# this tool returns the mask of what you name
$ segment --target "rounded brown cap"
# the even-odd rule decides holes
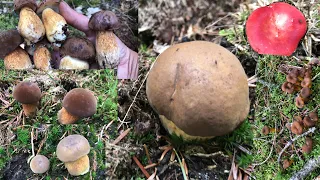
[[[311,89],[309,87],[305,87],[301,89],[300,96],[304,99],[308,98],[311,94]]]
[[[86,155],[78,159],[78,160],[70,162],[65,162],[65,166],[70,174],[73,176],[77,176],[86,174],[88,171],[89,173],[90,165],[89,157]]]
[[[292,133],[296,134],[297,135],[301,135],[303,131],[303,128],[301,124],[299,123],[301,122],[295,121],[294,121],[291,126],[291,129]]]
[[[76,88],[74,89],[73,89],[67,93],[63,100],[63,107],[71,114],[75,116],[82,117],[89,117],[96,113],[97,100],[96,99],[93,92],[87,89],[80,88]]]
[[[1,48],[0,55],[0,59],[4,59],[6,55],[7,55],[15,50],[19,45],[23,43],[24,40],[23,39],[19,33],[18,30],[7,30],[9,31],[4,31],[0,32],[0,50]]]
[[[270,133],[270,128],[267,126],[265,126],[263,127],[261,133],[262,131],[262,134],[266,135]]]
[[[62,161],[63,162],[68,162],[75,161],[81,157],[87,155],[90,151],[90,145],[88,141],[84,136],[75,134],[77,135],[70,135],[64,138],[58,143],[57,147],[56,152],[58,159]]]
[[[230,133],[240,125],[246,118],[249,112],[250,101],[249,100],[249,89],[246,74],[238,58],[226,49],[219,45],[213,43],[202,41],[193,41],[172,46],[159,55],[149,74],[146,85],[146,91],[149,103],[159,115],[163,115],[188,135],[204,137],[213,136],[221,136]]]
[[[53,10],[58,13],[59,13],[59,5],[61,1],[62,0],[43,0],[39,5],[38,3],[38,7],[36,13],[40,15],[45,10],[43,9],[49,8]]]
[[[61,54],[64,56],[70,56],[78,59],[87,61],[88,60],[95,60],[95,50],[94,46],[91,42],[91,41],[86,38],[81,38],[71,37],[66,40],[61,49]]]
[[[21,11],[19,10],[25,7],[28,7],[32,9],[34,12],[37,8],[37,5],[36,0],[14,0],[14,9],[16,12]]]
[[[284,82],[281,87],[282,91],[286,92],[290,94],[292,94],[294,91],[294,85],[292,83],[288,82]]]
[[[50,166],[50,162],[46,156],[40,155],[35,155],[37,156],[33,157],[30,163],[30,167],[33,172],[39,174],[45,173],[45,172],[49,170]]]
[[[93,14],[89,21],[89,28],[95,31],[108,31],[116,29],[120,27],[120,24],[119,19],[116,15],[116,14],[111,11],[100,11],[94,14]]]
[[[40,100],[41,96],[41,91],[37,84],[27,81],[23,81],[16,85],[13,91],[13,97],[19,102],[23,104],[31,104],[36,102]]]
[[[313,142],[311,138],[310,137],[306,137],[306,141],[304,145],[302,147],[302,152],[308,154],[312,151]]]

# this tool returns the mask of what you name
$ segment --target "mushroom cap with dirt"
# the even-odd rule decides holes
[[[33,172],[37,174],[42,174],[48,171],[50,167],[50,162],[46,156],[42,155],[35,155],[37,156],[33,157],[30,163],[30,167]]]
[[[27,116],[31,116],[37,111],[37,107],[42,94],[40,89],[36,83],[33,83],[29,81],[25,81],[21,82],[15,86],[13,92],[13,96],[15,100],[22,104],[24,112],[26,115]]]
[[[72,162],[77,160],[82,157],[86,155],[90,152],[90,145],[88,141],[84,136],[77,134],[72,134],[74,135],[70,135],[62,139],[58,144],[56,150],[57,158],[63,162]]]
[[[19,33],[18,30],[6,30],[8,31],[4,31],[0,32],[0,50],[1,48],[0,55],[0,59],[4,59],[7,55],[15,50],[19,45],[23,43],[23,39]]]
[[[70,124],[75,123],[78,119],[86,117],[89,117],[95,114],[97,110],[97,100],[93,92],[87,89],[81,88],[77,88],[73,89],[67,93],[63,100],[63,107],[58,113],[58,119],[60,123],[65,124]]]
[[[146,91],[149,103],[159,115],[163,125],[170,133],[180,136],[186,140],[199,139],[217,136],[221,136],[229,133],[236,129],[246,118],[249,112],[250,103],[249,98],[249,89],[246,74],[238,58],[226,49],[219,45],[213,43],[202,41],[192,41],[194,42],[183,43],[172,46],[159,55],[149,74],[146,85]]]
[[[115,13],[114,13],[110,11],[101,11],[92,15],[92,16],[89,21],[88,25],[90,29],[97,32],[96,41],[96,50],[97,60],[99,64],[100,68],[114,68],[118,66],[120,62],[120,54],[118,45],[117,40],[119,40],[112,31],[115,29],[119,28],[120,25],[119,20]]]

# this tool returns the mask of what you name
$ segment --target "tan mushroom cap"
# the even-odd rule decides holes
[[[63,100],[63,107],[71,114],[75,116],[82,117],[89,117],[96,113],[97,101],[96,97],[95,97],[93,92],[87,89],[80,88],[77,88],[73,89],[67,93]]]
[[[33,172],[39,174],[45,173],[45,172],[49,170],[50,166],[50,162],[46,156],[40,155],[35,155],[37,156],[33,157],[30,163],[30,167]]]
[[[36,102],[40,100],[41,96],[41,91],[37,84],[27,81],[23,81],[16,85],[13,91],[13,97],[19,102],[25,104],[31,104]]]
[[[76,135],[70,135],[64,138],[58,143],[57,147],[56,152],[58,159],[62,161],[63,162],[68,162],[75,161],[81,157],[87,155],[90,151],[90,145],[88,141],[84,136],[75,134]]]
[[[237,57],[221,46],[213,43],[202,41],[195,41],[193,42],[183,43],[172,46],[160,54],[150,72],[147,82],[146,92],[150,104],[159,114],[164,116],[187,134],[193,136],[199,136],[203,137],[224,135],[230,133],[242,123],[248,115],[250,103],[249,100],[249,89],[245,72]]]
[[[75,161],[69,162],[65,162],[65,166],[70,174],[74,176],[77,176],[86,174],[88,171],[89,173],[90,165],[89,157],[86,155],[82,157]]]

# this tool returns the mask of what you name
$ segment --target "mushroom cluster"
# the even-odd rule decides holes
[[[287,93],[292,94],[296,92],[299,92],[298,96],[295,99],[295,105],[299,108],[303,108],[306,102],[308,101],[311,94],[311,89],[312,81],[311,77],[312,69],[312,65],[308,65],[307,67],[297,68],[293,68],[286,76],[286,82],[283,83],[281,87],[282,91],[286,92]]]
[[[248,18],[246,24],[246,33],[248,41],[251,46],[253,50],[260,54],[278,55],[289,56],[295,51],[300,41],[306,33],[307,29],[307,22],[304,14],[300,11],[296,7],[284,2],[276,2],[267,6],[259,8],[253,11]]]
[[[249,89],[246,74],[238,58],[226,49],[219,45],[213,43],[202,41],[194,41],[192,42],[182,43],[171,46],[159,55],[149,74],[146,85],[146,92],[149,103],[158,114],[164,127],[167,129],[170,134],[178,136],[187,141],[190,140],[211,138],[217,136],[221,136],[230,133],[238,127],[246,118],[249,112],[250,101],[249,100]]]
[[[291,126],[291,132],[297,135],[301,135],[303,132],[303,128],[309,128],[315,126],[318,120],[318,114],[315,112],[310,112],[310,113],[304,116],[296,116],[293,118],[294,120]]]
[[[59,8],[60,0],[45,0],[37,4],[35,0],[14,0],[15,11],[19,14],[19,21],[17,30],[11,30],[0,32],[0,47],[2,51],[0,54],[0,59],[4,59],[5,68],[19,70],[36,68],[43,71],[47,71],[51,69],[72,69],[115,68],[119,65],[120,61],[118,43],[117,37],[113,34],[113,30],[117,29],[120,25],[118,17],[112,11],[101,11],[94,14],[88,23],[89,28],[97,32],[96,44],[95,45],[85,37],[68,37],[68,25],[64,17],[59,14]]]
[[[90,151],[90,145],[88,141],[84,136],[76,134],[72,135],[70,135],[64,138],[59,142],[57,146],[56,151],[57,156],[60,161],[64,162],[65,166],[70,174],[74,176],[84,175],[88,172],[90,168],[90,164],[88,155]]]

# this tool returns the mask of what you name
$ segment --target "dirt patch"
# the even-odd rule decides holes
[[[5,170],[4,168],[4,172],[3,176],[4,180],[25,180],[27,176],[31,176],[33,174],[28,164],[27,163],[28,154],[21,154],[12,158],[7,164]]]

